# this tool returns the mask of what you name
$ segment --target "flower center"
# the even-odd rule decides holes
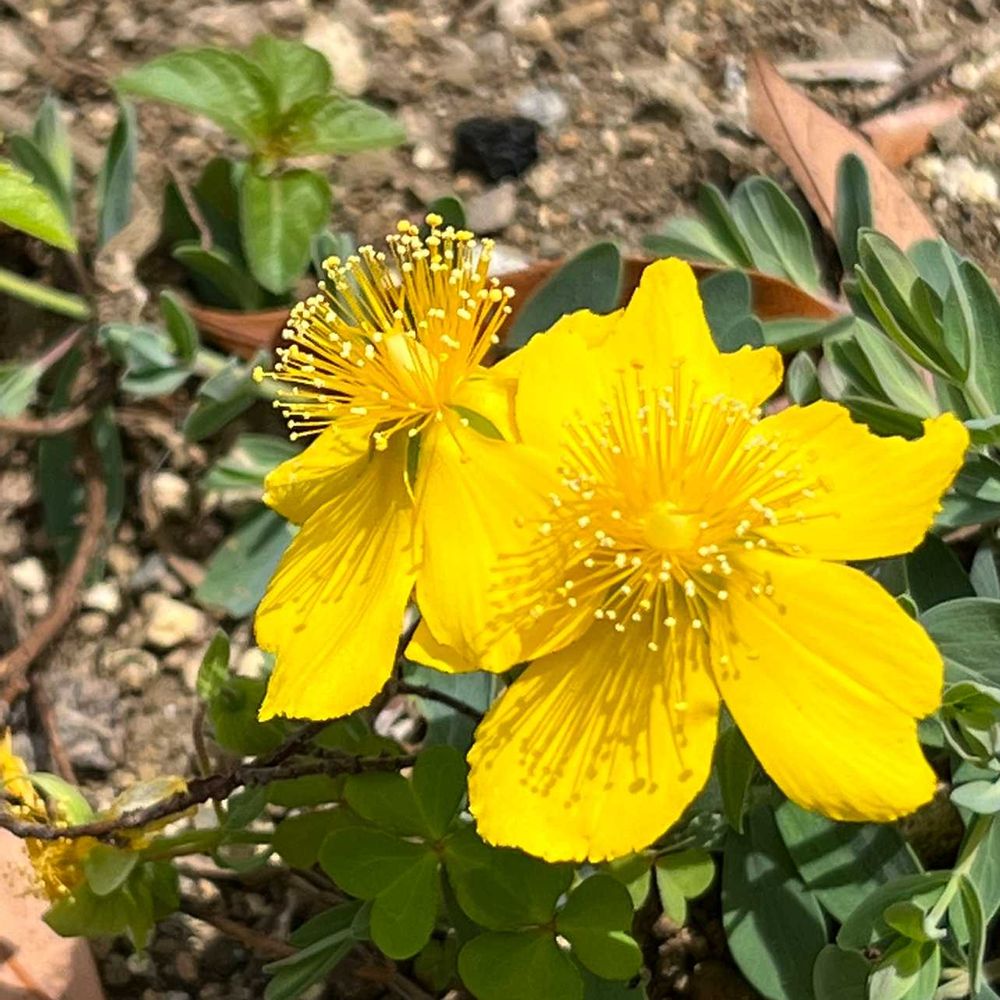
[[[657,501],[644,521],[643,537],[652,548],[665,553],[693,551],[701,533],[700,516],[680,511],[673,501]]]
[[[511,311],[508,303],[514,291],[488,276],[493,241],[477,242],[470,232],[443,228],[440,216],[428,215],[430,234],[422,238],[416,225],[400,222],[397,233],[387,237],[388,253],[364,245],[344,262],[334,256],[323,263],[329,278],[319,284],[319,293],[294,307],[283,337],[291,343],[277,352],[279,359],[272,371],[254,370],[256,381],[271,378],[280,383],[275,404],[288,419],[292,439],[321,432],[335,420],[346,430],[363,430],[379,449],[385,447],[388,436],[402,427],[415,434],[448,405],[460,383],[480,366],[489,348],[498,341],[498,330]]]

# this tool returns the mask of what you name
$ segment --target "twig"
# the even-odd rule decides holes
[[[209,908],[182,897],[180,905],[181,912],[214,927],[227,936],[236,940],[261,957],[273,960],[286,958],[297,953],[298,949],[283,941],[248,927],[223,915],[212,912]]]
[[[55,718],[54,708],[47,689],[38,676],[32,676],[30,683],[32,703],[44,736],[54,771],[64,780],[73,785],[78,784],[76,774],[69,756],[65,749]]]
[[[299,763],[281,763],[289,747],[300,742],[301,733],[269,756],[258,758],[227,773],[193,779],[184,790],[145,807],[127,811],[116,817],[101,819],[82,824],[61,826],[19,820],[8,813],[0,812],[0,829],[5,829],[20,837],[49,841],[87,837],[114,842],[126,831],[140,829],[156,822],[178,816],[192,808],[210,800],[223,800],[240,787],[266,784],[274,781],[316,774],[336,775],[398,769],[413,766],[415,756],[356,757],[344,755],[337,759],[310,760]]]
[[[94,413],[112,398],[114,391],[112,385],[103,385],[89,397],[71,408],[47,417],[33,417],[29,416],[9,418],[0,421],[0,435],[17,436],[50,437],[80,428],[90,420]]]
[[[968,37],[945,47],[939,52],[918,60],[890,89],[875,105],[870,108],[866,117],[871,117],[892,107],[921,87],[931,82],[948,70],[964,53],[972,40]]]
[[[102,462],[86,428],[79,435],[80,451],[85,465],[85,508],[84,521],[76,551],[54,594],[50,611],[13,650],[0,659],[0,707],[9,707],[17,697],[29,689],[28,674],[33,662],[65,628],[74,612],[90,563],[98,551],[105,526],[107,503],[107,487],[104,480]]]
[[[413,684],[403,681],[398,681],[395,686],[395,692],[399,694],[412,695],[440,703],[478,722],[483,719],[483,713],[479,711],[467,703],[453,696],[425,685]]]

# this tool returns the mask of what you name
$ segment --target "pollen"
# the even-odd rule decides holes
[[[255,368],[252,377],[257,383],[269,378],[278,384],[276,406],[282,411],[294,439],[319,433],[332,424],[365,431],[378,449],[397,428],[416,432],[441,417],[452,404],[463,381],[480,367],[509,313],[513,290],[488,274],[494,246],[491,240],[476,240],[471,232],[443,226],[442,217],[433,213],[426,217],[427,233],[405,220],[386,239],[385,251],[364,245],[348,258],[331,257],[324,261],[327,279],[319,283],[318,292],[293,307],[273,369]]]

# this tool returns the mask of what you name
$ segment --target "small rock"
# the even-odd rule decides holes
[[[386,13],[384,22],[386,32],[392,44],[400,48],[409,49],[416,45],[419,39],[418,24],[416,16],[411,11],[399,10],[394,10]]]
[[[12,565],[9,570],[10,579],[18,589],[28,594],[35,595],[45,592],[48,585],[48,578],[41,561],[35,557],[28,557]]]
[[[13,521],[0,521],[0,557],[9,558],[20,552],[24,549],[26,540],[25,530],[20,523]]]
[[[160,514],[174,513],[179,514],[185,514],[188,510],[191,492],[190,484],[182,477],[176,473],[168,470],[155,473],[150,479],[149,486],[152,504]]]
[[[569,111],[566,101],[558,91],[548,88],[529,88],[521,93],[516,100],[515,109],[519,115],[537,122],[543,129],[554,131],[567,119]]]
[[[134,692],[141,692],[156,675],[159,669],[158,659],[147,650],[136,648],[120,648],[110,652],[103,658],[103,666],[105,670]]]
[[[262,650],[256,647],[251,647],[242,653],[236,660],[234,671],[237,675],[252,678],[259,678],[263,677],[267,668],[267,656]]]
[[[81,635],[91,638],[97,638],[107,633],[109,622],[108,616],[100,611],[87,611],[81,613],[76,620],[76,626]]]
[[[448,165],[446,157],[432,146],[425,143],[418,143],[414,148],[411,159],[416,168],[423,171],[435,171],[445,169]]]
[[[325,55],[332,66],[337,87],[349,95],[356,96],[364,93],[369,84],[371,70],[360,39],[347,25],[324,14],[316,13],[309,18],[303,37],[304,43]]]
[[[954,201],[966,203],[996,205],[1000,204],[1000,184],[996,175],[986,168],[975,165],[967,156],[956,156],[946,159],[936,156],[926,156],[916,164],[917,170],[934,182],[945,195]]]
[[[59,51],[68,54],[77,48],[84,40],[93,22],[93,17],[85,13],[72,17],[63,19],[53,22],[49,30],[57,43]]]
[[[501,231],[514,220],[517,206],[515,185],[510,180],[473,197],[466,203],[466,215],[469,228],[479,234],[487,235]]]
[[[193,984],[197,983],[198,979],[198,971],[197,964],[191,952],[186,950],[177,952],[174,962],[176,974],[181,981],[186,983]]]
[[[610,156],[615,157],[619,156],[621,152],[621,141],[618,134],[614,129],[606,128],[601,130],[599,137],[602,146]]]
[[[109,615],[119,614],[122,606],[121,595],[118,585],[113,581],[108,580],[93,585],[83,594],[82,601],[84,607],[93,610],[102,611]]]
[[[25,600],[25,608],[29,615],[33,617],[38,618],[48,613],[51,605],[51,600],[49,594],[44,593],[32,595]]]
[[[0,92],[9,93],[19,89],[27,82],[28,76],[25,71],[14,69],[0,69]]]
[[[508,31],[513,31],[525,25],[535,12],[536,8],[540,6],[541,0],[498,0],[496,7],[496,17],[499,24]]]
[[[974,63],[966,62],[955,66],[951,71],[950,76],[951,82],[958,88],[969,92],[973,92],[978,89],[981,78],[980,69]]]
[[[526,179],[526,184],[530,189],[540,200],[545,201],[551,198],[561,190],[565,184],[566,179],[560,164],[553,160],[537,165],[529,174]]]
[[[305,20],[309,4],[300,0],[271,0],[264,5],[263,14],[264,19],[271,25],[299,34],[304,30]]]
[[[131,547],[117,543],[112,543],[107,549],[105,557],[108,565],[114,574],[121,579],[128,579],[136,572],[140,565],[139,557]]]
[[[161,649],[170,649],[183,643],[195,641],[203,637],[207,629],[207,619],[200,611],[186,604],[160,593],[154,593],[143,596],[143,607],[148,616],[146,624],[145,639],[148,644]]]
[[[489,271],[491,275],[499,275],[523,269],[531,264],[531,259],[526,253],[505,243],[497,242],[494,246]]]
[[[212,6],[194,6],[187,14],[187,26],[191,35],[200,39],[203,44],[212,38],[206,39],[206,35],[233,42],[241,46],[247,46],[259,32],[260,28],[256,10],[248,5],[236,4],[220,4]]]
[[[459,89],[472,90],[477,82],[479,70],[479,63],[476,55],[470,47],[460,39],[450,36],[444,36],[439,40],[444,53],[438,64],[438,71],[441,79]]]
[[[26,506],[32,502],[35,495],[33,475],[28,470],[8,470],[0,474],[0,509],[17,509]]]
[[[5,70],[27,70],[34,64],[36,57],[35,53],[25,40],[21,32],[15,25],[9,22],[0,22],[0,50],[3,54],[3,61]]]
[[[477,36],[472,42],[473,48],[482,63],[488,66],[504,66],[509,61],[509,41],[502,31],[489,31]]]
[[[538,160],[538,125],[533,120],[518,116],[507,118],[477,117],[462,121],[454,129],[453,169],[457,172],[466,169],[493,183],[509,177],[519,177]]]
[[[153,553],[144,559],[130,577],[128,583],[128,589],[135,593],[139,593],[155,589],[161,589],[173,595],[180,593],[182,589],[179,583],[170,572],[162,556],[158,553]]]

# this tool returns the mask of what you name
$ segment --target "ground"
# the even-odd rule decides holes
[[[1000,34],[990,0],[596,0],[484,0],[195,2],[29,0],[0,4],[0,130],[21,130],[47,90],[56,93],[68,107],[86,198],[116,116],[111,80],[118,72],[179,45],[242,45],[263,30],[306,40],[329,53],[340,84],[397,113],[410,138],[398,151],[365,154],[335,165],[336,225],[373,241],[439,194],[461,194],[478,229],[496,234],[508,261],[560,256],[607,237],[637,252],[643,235],[690,204],[700,181],[727,187],[755,170],[788,179],[779,161],[747,132],[743,67],[749,48],[762,46],[777,62],[843,58],[913,67],[955,46],[964,48],[916,96],[959,94],[969,97],[964,117],[938,134],[934,152],[904,169],[904,178],[946,237],[1000,278],[1000,204],[990,169],[1000,150],[1000,63],[992,53]],[[225,534],[233,513],[205,499],[196,484],[221,442],[189,447],[177,431],[185,403],[129,407],[120,412],[126,442],[127,504],[98,586],[86,593],[83,613],[44,664],[66,750],[85,785],[101,800],[138,778],[189,767],[194,671],[216,622],[190,599],[203,559]],[[260,961],[206,924],[185,916],[168,920],[145,956],[110,942],[96,948],[109,996],[147,1000],[236,999],[261,994]],[[7,621],[0,620],[0,645],[45,610],[56,563],[43,531],[28,449],[0,439],[0,555],[8,568]],[[496,187],[450,171],[450,136],[455,124],[472,116],[516,113],[541,119],[540,160],[526,176]],[[189,178],[227,142],[216,128],[182,113],[145,105],[141,110],[140,185],[148,203],[157,205],[167,172]],[[663,928],[657,997],[738,997],[718,926],[708,916],[699,930]],[[211,870],[191,873],[184,885],[204,904],[222,898],[232,919],[280,937],[308,887],[261,882],[239,889]],[[863,121],[894,85],[862,82],[810,85],[814,99],[846,122]],[[32,351],[42,332],[25,332],[20,309],[0,306],[0,357]],[[231,623],[239,669],[252,672],[260,664],[246,623]],[[0,257],[25,252],[23,243],[0,236]],[[986,170],[973,190],[962,183],[970,162]],[[369,984],[362,996],[392,995],[391,988]],[[328,996],[348,996],[340,984]]]

